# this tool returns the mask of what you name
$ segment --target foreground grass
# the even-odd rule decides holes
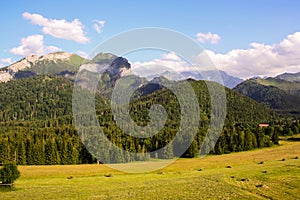
[[[216,156],[208,156],[203,158],[189,159],[180,159],[168,167],[158,171],[146,173],[132,174],[117,171],[102,165],[77,165],[55,166],[18,166],[21,173],[21,177],[16,183],[16,188],[11,191],[8,190],[0,192],[0,199],[300,199],[300,159],[294,159],[300,156],[300,142],[281,141],[281,145],[270,148],[262,149],[252,151]],[[136,163],[139,165],[147,165],[150,163]]]

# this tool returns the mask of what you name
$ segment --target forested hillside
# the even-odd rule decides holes
[[[72,117],[72,97],[73,83],[69,80],[62,77],[52,76],[36,76],[0,84],[0,127],[0,162],[5,162],[9,160],[14,160],[19,164],[64,164],[87,163],[95,162],[95,158],[88,153],[78,136]],[[145,153],[138,158],[133,158],[128,155],[121,156],[117,158],[111,158],[108,154],[111,149],[106,149],[100,153],[107,154],[107,162],[127,162],[135,160],[146,160],[151,157],[170,158],[177,155],[171,148],[166,152],[152,155],[148,153],[163,146],[171,141],[177,132],[180,119],[180,107],[176,98],[170,90],[163,88],[150,94],[133,99],[130,108],[131,117],[140,125],[147,124],[149,109],[153,104],[158,103],[162,104],[166,110],[168,118],[163,129],[153,137],[142,139],[131,137],[122,132],[116,125],[111,111],[108,107],[109,101],[97,93],[96,98],[96,112],[98,116],[100,125],[109,139],[119,147],[132,152],[140,152]],[[272,126],[262,129],[257,128],[259,123],[268,123],[273,124],[277,121],[273,111],[234,91],[226,88],[227,102],[227,114],[225,122],[225,126],[217,144],[211,153],[218,154],[247,150],[259,147],[269,146],[278,142],[278,134],[290,134],[300,125],[296,124],[285,125],[289,128],[280,126]],[[183,157],[194,157],[198,155],[211,118],[209,94],[205,82],[189,80],[198,98],[200,110],[200,125],[191,147],[186,151]],[[184,141],[174,140],[172,145],[177,147]],[[129,132],[133,127],[128,127]],[[186,136],[190,133],[182,133]]]
[[[262,79],[256,78],[258,79],[250,79],[240,84],[233,89],[236,91],[255,100],[256,101],[276,110],[276,111],[284,116],[291,116],[295,118],[300,118],[300,83],[296,81],[288,81],[278,78],[272,78]]]

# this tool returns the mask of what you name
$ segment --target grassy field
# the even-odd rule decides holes
[[[245,152],[235,153],[217,156],[208,156],[203,158],[191,159],[180,159],[168,167],[158,171],[146,173],[131,174],[117,171],[102,165],[78,165],[56,166],[18,166],[22,176],[16,182],[16,188],[11,191],[4,191],[0,192],[0,199],[281,199],[300,199],[300,159],[295,159],[300,156],[300,141],[280,141],[281,145],[268,148]],[[150,163],[136,163],[140,165],[146,166]]]

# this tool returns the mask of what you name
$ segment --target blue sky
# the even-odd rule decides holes
[[[300,28],[300,1],[257,0],[247,1],[130,1],[63,1],[53,0],[49,1],[29,0],[23,1],[12,0],[8,1],[1,1],[1,10],[0,14],[2,30],[1,34],[0,65],[5,66],[31,53],[43,54],[56,50],[85,54],[90,52],[100,43],[111,36],[134,28],[151,27],[159,27],[172,29],[183,33],[194,39],[205,48],[222,70],[225,70],[236,76],[247,77],[254,75],[274,75],[284,71],[291,72],[300,71],[299,59],[294,54],[300,53],[298,40]],[[273,59],[279,55],[270,56],[269,61],[265,59],[262,63],[266,68],[260,69],[262,65],[255,65],[256,61],[247,66],[243,66],[249,60],[241,61],[243,56],[248,56],[248,58],[259,59],[253,55],[253,51],[257,52],[261,51],[266,52],[270,47],[274,51],[292,52],[294,57],[283,58],[279,61]],[[62,34],[55,30],[55,20],[65,20],[61,23],[71,27],[77,26],[77,32],[68,34],[66,29]],[[286,44],[280,44],[286,39],[295,43],[288,50]],[[228,66],[231,61],[241,63],[236,66]],[[29,45],[24,50],[24,45],[36,42],[36,46]],[[252,55],[243,54],[241,50],[245,50]],[[98,33],[93,27],[98,24]],[[254,43],[265,46],[250,45]],[[294,62],[286,62],[287,59]],[[244,70],[238,70],[241,66]]]

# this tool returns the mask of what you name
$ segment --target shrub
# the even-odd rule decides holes
[[[16,179],[20,177],[20,173],[15,164],[11,163],[8,163],[3,165],[3,168],[0,169],[0,180],[2,183],[3,184],[13,184],[13,183]]]
[[[113,177],[113,174],[109,173],[110,174],[103,175],[106,177]]]

